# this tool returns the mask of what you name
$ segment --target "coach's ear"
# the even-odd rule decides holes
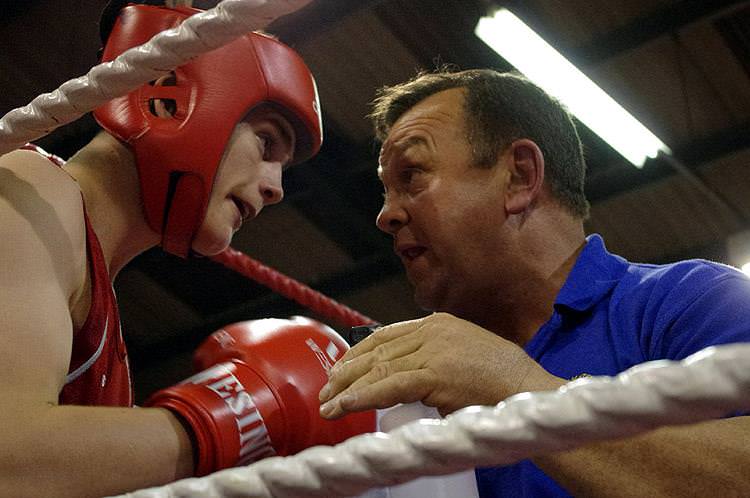
[[[534,141],[527,139],[520,139],[511,143],[503,155],[506,162],[509,174],[508,184],[505,195],[505,206],[507,214],[518,214],[523,212],[531,206],[540,194],[544,179],[544,157],[539,147]]]

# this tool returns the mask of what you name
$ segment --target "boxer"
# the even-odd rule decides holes
[[[226,354],[216,349],[199,357],[209,372],[155,396],[148,406],[134,410],[128,362],[112,282],[122,267],[138,254],[156,245],[183,258],[193,253],[212,255],[226,248],[237,228],[283,198],[282,169],[315,155],[322,141],[319,105],[312,75],[299,56],[279,41],[250,32],[225,46],[196,58],[159,79],[97,109],[93,114],[103,130],[66,163],[35,149],[15,151],[0,157],[0,347],[0,446],[0,496],[99,497],[152,486],[269,455],[297,451],[304,445],[328,442],[368,427],[321,425],[314,431],[298,432],[316,423],[301,412],[304,382],[291,389],[261,367],[255,341]],[[104,62],[166,29],[175,27],[199,10],[111,2],[102,21]],[[295,361],[317,368],[315,375],[323,375],[319,360],[333,361],[327,349],[330,343],[340,350],[344,345],[328,332],[309,333],[312,344],[300,345],[294,358],[274,368],[291,369]],[[268,2],[262,12],[277,17],[302,7],[310,0]],[[237,343],[250,340],[240,334],[234,338]],[[210,377],[230,371],[231,377]],[[274,397],[287,391],[292,398]]]

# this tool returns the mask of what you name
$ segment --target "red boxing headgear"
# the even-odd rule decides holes
[[[301,57],[289,47],[274,39],[257,33],[249,33],[224,46],[202,55],[173,71],[174,77],[164,85],[147,84],[125,96],[114,99],[94,111],[94,117],[105,130],[132,147],[138,171],[146,219],[150,227],[162,235],[162,246],[166,251],[182,256],[189,254],[192,241],[204,219],[214,179],[229,139],[236,124],[258,105],[271,105],[287,119],[295,131],[296,145],[292,162],[301,162],[317,154],[322,142],[322,129],[318,97],[313,77]],[[110,61],[126,50],[145,43],[161,31],[175,27],[200,10],[189,8],[169,8],[131,4],[122,9],[104,48],[102,61]],[[153,103],[159,99],[169,101],[172,112],[170,117],[157,117]]]

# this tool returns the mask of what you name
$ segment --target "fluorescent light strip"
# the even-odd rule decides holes
[[[656,157],[659,151],[672,153],[666,145],[572,64],[507,9],[501,8],[491,17],[482,17],[474,30],[477,36],[528,78],[565,104],[570,112],[635,166],[641,168],[649,157]]]

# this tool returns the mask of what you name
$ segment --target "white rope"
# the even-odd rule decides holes
[[[245,467],[221,471],[201,479],[194,478],[121,496],[133,498],[172,498],[196,496],[210,498],[331,497],[352,496],[372,487],[388,486],[426,475],[446,474],[478,466],[506,465],[537,454],[570,449],[592,442],[635,435],[664,425],[687,424],[719,417],[733,411],[750,409],[750,343],[707,348],[680,362],[661,360],[638,365],[615,377],[596,377],[576,380],[555,391],[518,394],[492,407],[468,407],[442,420],[424,419],[407,424],[387,434],[379,433],[356,436],[334,447],[313,447],[294,456],[269,458]]]
[[[214,8],[190,17],[178,27],[158,34],[145,44],[128,50],[112,61],[95,66],[86,75],[65,82],[53,92],[40,95],[23,107],[12,110],[0,119],[0,155],[7,153],[31,141],[48,134],[55,129],[76,119],[112,99],[126,94],[149,82],[167,74],[173,69],[201,54],[217,48],[251,31],[262,29],[275,19],[300,8],[312,0],[224,0]]]

